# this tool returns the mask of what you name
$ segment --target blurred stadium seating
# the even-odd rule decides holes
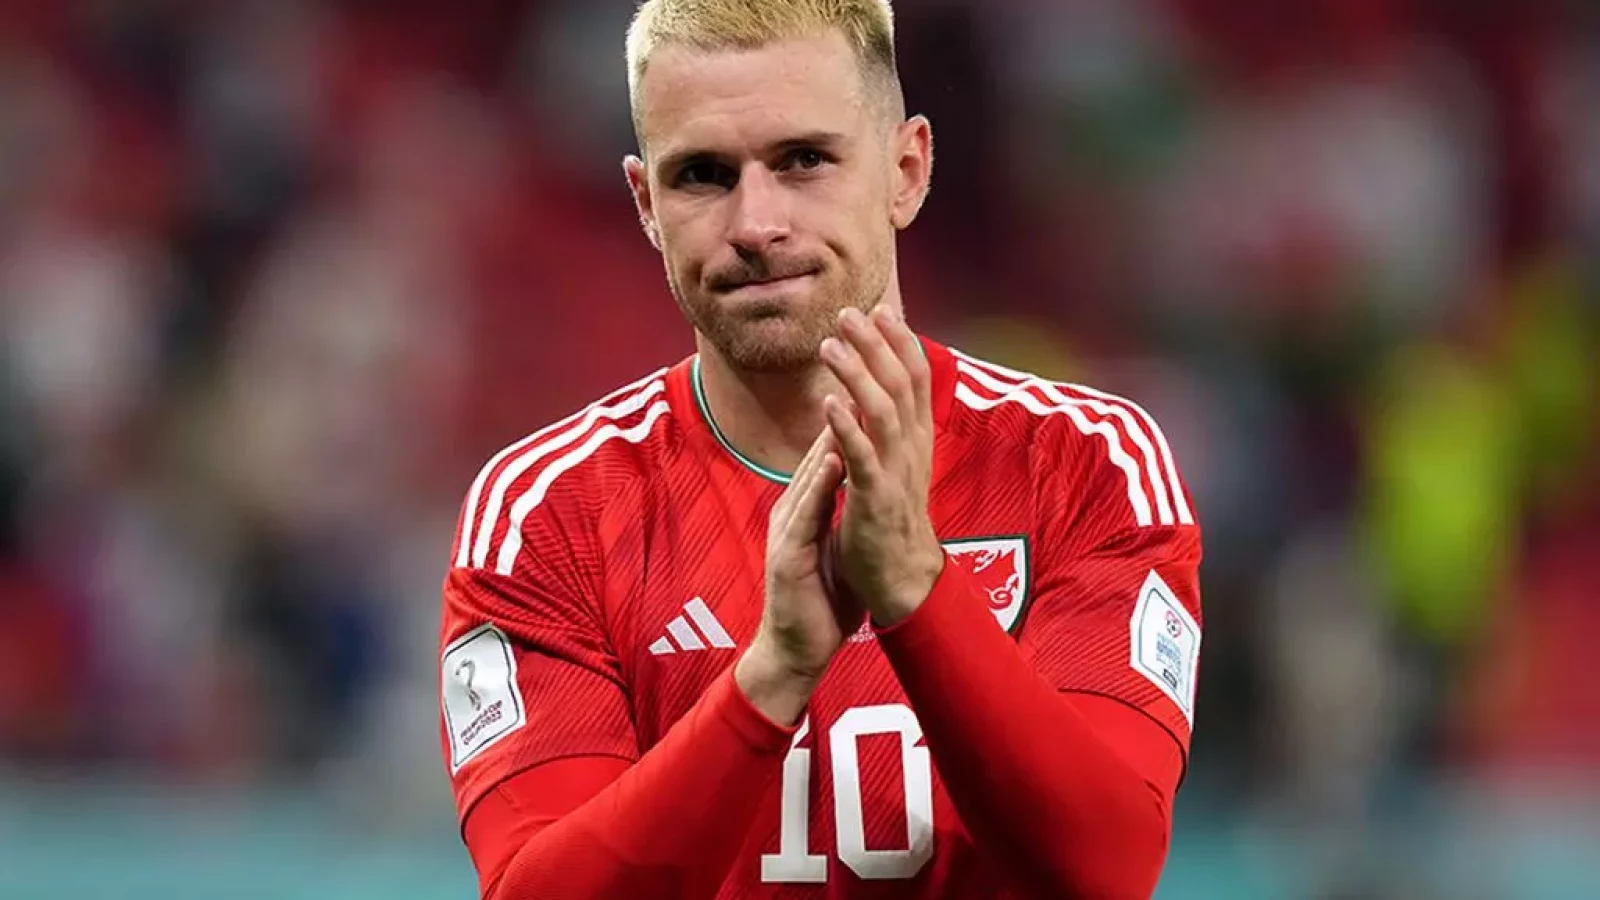
[[[634,220],[617,161],[632,148],[620,51],[630,0],[9,0],[0,6],[0,898],[423,900],[473,894],[436,745],[434,690],[438,592],[459,498],[481,460],[510,439],[690,350],[690,339]],[[1600,863],[1600,703],[1591,656],[1600,636],[1600,5],[1584,0],[901,0],[898,9],[909,101],[935,120],[939,165],[933,202],[903,248],[908,304],[920,327],[975,354],[1139,397],[1167,426],[1207,524],[1206,640],[1196,742],[1162,900],[1499,900],[1592,896]]]

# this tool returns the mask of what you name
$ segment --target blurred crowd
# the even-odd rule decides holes
[[[459,500],[481,461],[505,443],[692,348],[631,208],[619,162],[633,148],[621,51],[630,0],[9,0],[0,6],[0,768],[19,780],[132,776],[193,785],[310,782],[415,819],[450,815],[434,723],[438,595]],[[1137,397],[1165,424],[1207,526],[1206,643],[1190,788],[1229,806],[1341,837],[1392,811],[1410,784],[1465,781],[1521,792],[1600,792],[1600,700],[1589,655],[1600,625],[1600,7],[1585,0],[903,0],[896,7],[908,101],[934,121],[938,164],[932,202],[902,248],[908,308],[920,328],[973,354]]]

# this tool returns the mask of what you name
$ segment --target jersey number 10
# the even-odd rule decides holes
[[[863,880],[911,879],[923,868],[933,852],[932,769],[928,748],[916,746],[923,732],[913,710],[902,704],[850,708],[829,729],[838,859]],[[811,750],[797,746],[809,734],[809,718],[802,725],[784,762],[782,776],[779,852],[761,856],[762,880],[766,883],[824,883],[827,879],[827,856],[809,853]],[[906,804],[907,850],[868,850],[866,846],[858,747],[861,736],[896,733],[900,737]]]

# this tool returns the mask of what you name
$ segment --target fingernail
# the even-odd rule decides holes
[[[842,361],[844,355],[842,344],[834,338],[827,338],[822,343],[820,349],[820,355],[826,360],[834,362]]]

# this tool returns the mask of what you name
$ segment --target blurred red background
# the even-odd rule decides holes
[[[1542,828],[1600,795],[1600,711],[1587,652],[1600,626],[1600,12],[1580,0],[1167,0],[904,0],[896,9],[910,106],[934,119],[938,162],[932,203],[901,249],[907,301],[917,326],[974,354],[1135,396],[1166,424],[1207,526],[1205,670],[1188,804],[1195,834],[1275,822],[1302,848],[1291,882],[1308,893],[1368,890],[1417,897],[1451,883],[1421,850],[1395,866],[1393,838],[1423,821],[1445,859],[1461,797],[1489,796],[1485,823],[1531,803]],[[372,829],[450,829],[433,728],[437,601],[457,503],[481,461],[502,445],[693,348],[626,194],[619,160],[632,149],[621,48],[628,1],[269,2],[9,0],[0,13],[0,756],[19,797],[132,780],[173,798],[274,786],[340,797]],[[1167,896],[1249,896],[1248,864],[1207,881],[1185,862],[1182,824]],[[432,845],[462,866],[449,836]]]

